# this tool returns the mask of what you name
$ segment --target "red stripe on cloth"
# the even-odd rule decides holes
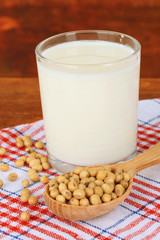
[[[146,141],[146,136],[141,137],[140,135],[138,138],[138,139],[142,141]]]
[[[160,192],[160,188],[152,185],[148,183],[143,181],[136,178],[134,178],[134,182],[146,187],[149,187],[147,188],[152,189],[158,192]]]
[[[35,122],[33,123],[27,124],[21,127],[23,128],[19,129],[19,131],[23,134],[27,131],[34,125],[37,123]],[[19,133],[19,135],[20,135],[20,134]]]
[[[132,199],[127,198],[126,200],[125,198],[125,202],[137,208],[138,209],[143,209],[141,211],[145,212],[144,213],[145,217],[146,215],[145,214],[149,214],[146,216],[153,215],[157,216],[155,217],[160,217],[160,213],[158,213],[156,208],[150,209],[146,206],[143,205],[131,200]]]
[[[131,192],[129,196],[135,198],[133,199],[137,199],[146,202],[144,203],[149,203],[156,207],[158,209],[160,209],[160,204],[158,204],[158,203],[154,201],[150,202],[152,201],[146,198],[136,194],[132,192]]]
[[[142,217],[138,218],[135,220],[131,222],[124,227],[121,228],[117,230],[113,233],[112,232],[113,236],[111,238],[110,236],[110,240],[111,240],[115,237],[114,236],[118,236],[122,233],[124,233],[124,232],[129,230],[137,225],[145,219],[145,217],[141,216]],[[126,238],[125,238],[125,239],[129,240]]]
[[[138,208],[142,208],[145,210],[145,215],[140,217],[141,218],[147,219],[148,216],[149,218],[152,214],[156,215],[156,216],[155,220],[159,221],[160,215],[157,211],[157,210],[156,208],[152,209],[147,208],[147,207],[143,208],[143,207],[144,207],[143,205],[139,204]],[[148,229],[148,227],[149,227],[156,223],[156,221],[147,220],[150,222],[148,223],[144,226],[143,225],[143,229],[144,231]],[[132,205],[136,206],[137,208],[137,203],[136,205],[134,201],[130,201],[128,198],[127,201],[128,202]],[[159,232],[159,231],[157,232],[156,230],[155,234],[158,234]],[[135,236],[137,232],[135,232],[135,235],[133,236]],[[126,238],[127,240],[129,239],[127,238]],[[139,232],[140,234],[140,229]]]
[[[41,126],[34,131],[30,134],[31,137],[35,137],[38,133],[44,130],[44,126],[43,125]],[[38,139],[37,138],[37,140],[38,140]]]
[[[35,192],[40,190],[46,187],[42,184],[43,185],[40,185],[32,189],[31,190],[32,193],[36,193]]]
[[[160,138],[158,139],[151,140],[147,139],[147,142],[147,143],[151,145],[156,145],[154,144],[158,143]],[[139,137],[139,140],[144,141],[146,142],[146,139],[142,138]]]
[[[75,239],[78,237],[78,234],[66,228],[60,226],[56,224],[51,223],[51,222],[43,220],[46,222],[43,222],[43,224],[52,228],[54,228],[59,231],[66,233]],[[32,220],[34,220],[38,221],[37,217],[35,215]],[[83,240],[85,240],[84,238]]]
[[[65,232],[71,236],[74,237],[79,235],[72,231],[61,227],[52,223],[47,222],[42,216],[42,214],[49,215],[47,216],[52,216],[53,214],[48,210],[46,206],[45,205],[46,209],[42,209],[40,205],[32,206],[31,206],[27,203],[18,202],[17,199],[13,198],[9,196],[7,199],[9,203],[10,204],[9,209],[13,212],[15,212],[19,214],[21,213],[21,210],[15,208],[11,206],[11,204],[16,203],[17,203],[22,207],[26,206],[28,207],[29,205],[29,209],[34,212],[35,211],[40,212],[34,216],[32,216],[31,220],[34,221],[36,221],[40,223],[42,222],[46,225],[56,229],[59,231],[61,231],[63,228],[63,232]],[[8,205],[7,203],[5,204],[0,202],[0,206],[6,209],[8,209]],[[33,226],[35,225],[31,225],[30,228],[34,227],[35,228],[34,229],[39,231],[39,228]],[[43,234],[45,234],[49,236],[49,234],[45,233]],[[49,229],[48,231],[47,229],[48,233],[50,233]],[[40,214],[40,218],[39,216]]]
[[[133,233],[126,236],[125,237],[127,240],[134,239],[135,236],[139,236],[138,235],[143,233],[149,228],[156,223],[155,221],[151,221],[149,222],[142,227],[142,228],[137,231],[136,231]]]
[[[70,221],[66,219],[61,218],[55,215],[55,217],[54,218],[61,222],[64,222],[69,225],[76,228],[76,229],[81,230],[81,231],[91,235],[92,236],[94,236],[99,235],[97,233],[87,228],[82,226],[79,224],[75,222]],[[42,213],[46,215],[50,214],[49,215],[50,217],[53,213],[52,214],[48,208],[42,210],[40,207],[41,213]],[[98,236],[97,239],[107,240],[106,238],[102,236]],[[37,209],[37,206],[32,206],[32,209],[33,211]],[[46,224],[47,224],[47,222],[43,223]]]
[[[16,139],[17,135],[9,131],[7,131],[7,135],[6,137],[1,134],[0,135],[0,140],[1,138],[2,142],[5,142],[8,146],[9,147],[13,147],[17,149],[15,150],[18,150],[19,149],[16,144],[16,141],[14,142],[11,141],[11,139]],[[7,154],[11,153],[15,153],[13,154],[18,155],[18,151],[11,150],[10,149],[10,148],[7,150]],[[20,149],[25,149],[24,147]],[[3,132],[5,132],[4,130]]]
[[[140,135],[140,132],[138,135],[138,139],[143,141],[147,141],[147,143],[149,139],[152,140],[152,139],[157,140],[159,140],[159,134],[156,135],[156,132],[152,131],[154,133],[147,133],[146,131],[142,131]]]
[[[74,228],[79,230],[90,235],[90,236],[94,236],[93,237],[98,235],[99,234],[95,232],[86,227],[84,227],[76,222],[71,221],[66,219],[61,218],[57,216],[55,216],[55,220],[56,219],[65,223],[69,225],[70,226],[74,227]],[[105,237],[100,235],[98,238],[98,239],[107,240]]]
[[[144,130],[142,130],[138,129],[137,133],[138,131],[138,138],[140,135],[144,135]]]
[[[29,208],[33,211],[35,211],[39,210],[39,214],[36,215],[32,217],[32,220],[34,220],[38,222],[40,222],[44,221],[43,223],[43,224],[48,226],[54,228],[59,231],[65,232],[69,235],[73,237],[78,237],[78,234],[66,228],[60,226],[56,224],[54,224],[48,221],[45,221],[45,220],[42,216],[42,214],[46,215],[50,217],[54,214],[48,210],[50,209],[48,209],[45,205],[45,209],[42,209],[40,205],[35,205],[37,206],[31,206],[31,208]]]
[[[137,186],[133,185],[132,189],[133,189],[146,195],[154,198],[159,198],[159,195],[153,193],[149,191],[143,189]]]
[[[147,144],[148,140],[152,140],[150,141],[154,140],[157,140],[158,142],[160,135],[159,137],[159,133],[156,133],[153,129],[153,133],[148,133],[144,131],[143,134],[139,134],[138,132],[138,140],[139,140],[145,143],[146,142]]]
[[[150,203],[156,207],[154,209],[150,209],[138,203],[127,198],[125,201],[126,202],[133,206],[134,206],[139,209],[142,208],[145,212],[145,216],[142,216],[141,216],[137,219],[126,226],[126,227],[119,230],[114,233],[115,234],[117,235],[128,230],[133,227],[137,225],[137,224],[145,219],[146,219],[146,216],[154,215],[158,218],[155,219],[159,219],[160,215],[158,212],[160,208],[160,204],[159,204],[155,202]],[[145,194],[154,198],[156,198],[160,196],[147,191],[135,186],[133,186],[133,189],[135,189]],[[149,188],[151,188],[159,192],[160,190],[160,189],[145,182],[141,181],[137,179],[134,179],[134,182],[136,182]],[[129,196],[131,196],[135,199],[137,199],[145,201],[146,203],[151,201],[149,199],[142,197],[131,192]],[[139,229],[139,230],[132,234],[127,236],[126,239],[128,240],[138,235],[142,232],[142,229]],[[150,221],[149,219],[150,222],[146,224],[143,228],[143,231],[147,230],[147,229],[155,223],[155,221]]]
[[[1,138],[2,142],[5,142],[8,146],[9,147],[13,147],[17,148],[16,143],[17,142],[11,142],[9,137],[7,137],[9,136],[5,137],[2,135],[0,135],[0,140]]]
[[[53,232],[31,224],[32,220],[32,215],[31,216],[31,220],[28,222],[24,222],[20,221],[18,217],[15,217],[7,215],[8,218],[12,221],[19,223],[18,226],[19,227],[11,226],[10,224],[6,225],[6,223],[3,223],[2,226],[9,226],[10,228],[10,230],[17,232],[20,234],[25,233],[22,235],[26,235],[28,237],[32,237],[29,235],[31,234],[25,231],[21,230],[20,231],[20,226],[26,226],[31,229],[35,229],[34,230],[44,234],[48,236],[53,237],[56,239],[58,239],[67,240],[67,239],[63,237],[58,234],[54,233]],[[13,207],[9,206],[6,204],[0,202],[0,206],[3,208],[5,208],[12,212],[18,213],[20,216],[20,214],[22,211]],[[2,213],[1,217],[3,217],[3,212],[0,212],[1,215]],[[32,233],[33,237],[32,239],[35,239],[35,234],[34,236]],[[5,218],[6,217],[6,213],[4,213]],[[36,219],[37,220],[39,220],[37,216]],[[40,221],[41,223],[44,219]],[[36,217],[34,216],[33,216],[34,219]]]
[[[158,143],[160,139],[158,140],[153,141],[151,140],[147,140],[150,145],[154,145]]]
[[[4,133],[5,133],[11,137],[15,139],[16,139],[16,138],[19,134],[16,132],[13,133],[12,131],[15,129],[9,129],[5,130],[7,129],[3,129],[1,130],[0,131],[1,135],[0,136]]]
[[[145,132],[143,131],[155,131],[156,133],[160,133],[160,129],[156,128],[160,126],[160,122],[159,122],[155,123],[155,124],[151,126],[147,126],[139,124],[138,123],[138,128],[140,128],[141,128],[145,130],[140,130],[138,129],[138,131],[140,134]]]
[[[17,218],[13,217],[10,217],[10,220],[15,222],[19,223],[17,227],[13,226],[12,227],[10,223],[9,225],[10,229],[12,232],[16,232],[23,235],[33,239],[35,240],[36,239],[44,240],[44,238],[37,237],[35,234],[30,234],[32,233],[27,232],[29,229],[29,231],[33,229],[35,230],[33,231],[37,231],[40,232],[45,235],[46,235],[55,239],[58,239],[67,240],[67,239],[58,234],[55,233],[51,231],[49,231],[45,229],[32,225],[28,222],[25,222],[21,223],[21,221],[18,221]],[[20,225],[26,226],[30,228],[26,231],[25,231],[20,229]],[[3,227],[8,227],[8,223],[7,225],[4,221],[2,224]],[[7,233],[8,235],[8,232]]]
[[[140,144],[142,143],[137,142],[137,146],[139,147],[141,151],[147,150],[149,147],[150,146],[144,145]]]
[[[9,219],[9,221],[5,222],[0,221],[1,227],[4,227],[9,228],[9,231],[6,231],[6,234],[3,234],[3,236],[9,235],[11,233],[15,233],[15,232],[21,235],[21,234],[26,236],[30,238],[30,239],[39,240],[45,240],[41,238],[36,236],[36,235],[26,232],[25,231],[20,228],[21,221],[17,218],[12,216],[7,215],[7,216]],[[2,217],[6,217],[6,213],[4,213],[0,211],[1,218]],[[12,227],[11,222],[17,222],[17,226],[13,226]],[[24,223],[23,225],[25,225]],[[25,232],[25,234],[23,233]]]
[[[157,128],[158,124],[156,124],[156,125],[148,127],[140,125],[139,124],[138,133],[138,137],[137,141],[138,139],[137,145],[140,149],[142,151],[147,150],[151,145],[155,145],[156,143],[160,141],[160,135],[159,137],[160,130],[158,129]]]
[[[145,206],[135,202],[136,201],[133,201],[128,198],[124,200],[126,201],[124,202],[126,202],[135,207],[139,209],[143,208],[143,211],[145,211],[144,216],[141,216],[139,217],[135,220],[129,223],[129,224],[122,228],[118,230],[113,233],[115,235],[120,235],[118,234],[123,233],[136,226],[141,222],[145,220],[146,218],[147,217],[153,214],[157,216],[158,219],[160,216],[160,214],[157,213],[157,209],[156,208],[152,209],[150,209]],[[131,239],[132,236],[132,235],[135,236],[139,235],[142,232],[141,229],[138,229],[138,230],[131,234],[131,238],[130,236],[129,238],[130,235],[129,235],[126,237],[124,238],[128,240]],[[145,232],[146,228],[147,230],[150,224],[150,226],[152,225],[156,222],[155,221],[147,220],[150,222],[148,223],[143,227]],[[148,227],[146,226],[147,224],[148,226]],[[112,237],[111,239],[113,239]]]
[[[43,192],[42,194],[36,195],[38,199],[44,198],[43,197]],[[41,203],[44,204],[45,204],[45,201],[42,200]]]
[[[157,127],[156,129],[157,126],[153,125],[155,126],[149,127],[144,126],[144,129],[147,131],[154,131],[156,133],[160,133],[160,131]],[[158,125],[158,127],[159,127],[159,126]]]
[[[156,235],[160,233],[160,227],[156,228],[153,232],[152,230],[152,233],[145,237],[140,240],[146,240],[157,239],[157,240],[159,239],[154,237],[158,236]]]
[[[157,222],[155,221],[148,220],[150,221],[147,224],[137,231],[133,233],[126,236],[125,238],[128,240],[129,240],[138,235],[144,232],[150,227]],[[129,196],[135,198],[133,199],[138,199],[146,202],[146,203],[150,202],[150,200],[146,198],[142,197],[131,192]],[[152,208],[152,213],[154,213],[158,211],[160,207],[160,204],[159,204],[155,202],[150,203],[156,207],[153,210]],[[148,217],[150,214],[148,210],[146,216],[147,215]],[[159,216],[155,219],[158,220],[159,220]]]
[[[110,240],[110,238],[103,236],[99,234],[98,236],[98,233],[95,237],[95,239],[104,240]]]
[[[16,157],[19,157],[23,155],[21,154],[16,152],[18,151],[17,149],[17,151],[9,149],[7,149],[7,153],[10,154],[16,155]],[[9,155],[5,156],[7,155],[3,156],[6,158],[4,159],[12,160],[13,161],[17,159],[12,159],[14,158]],[[23,151],[24,149],[25,148],[20,148],[19,150]]]
[[[154,126],[159,127],[160,125],[160,121],[156,123],[155,122]]]
[[[45,139],[45,135],[42,135],[39,139],[39,141],[44,140]]]
[[[107,238],[103,236],[99,235],[98,237],[97,234],[98,236],[97,232],[95,232],[91,230],[86,227],[84,227],[77,223],[72,222],[68,220],[55,216],[56,219],[62,222],[64,222],[73,227],[74,227],[74,228],[86,233],[87,234],[88,234],[94,237],[95,236],[97,236],[97,239],[106,240],[107,240]],[[29,206],[30,210],[35,211],[39,211],[42,213],[40,214],[45,214],[50,216],[51,214],[51,212],[47,209],[44,210],[40,208],[42,207],[38,205],[35,206]],[[7,201],[8,199],[11,203],[17,203],[17,200],[17,199],[11,197],[7,197]],[[27,205],[27,204],[19,202],[18,203],[21,207],[23,207]],[[13,209],[10,205],[11,211],[15,212],[16,211],[17,211],[14,207]],[[42,218],[37,217],[36,221],[42,221]],[[36,191],[37,188],[34,189],[36,190],[31,190],[32,192]],[[8,205],[6,204],[5,208],[8,208]],[[44,185],[40,186],[40,188],[43,187],[43,186]],[[46,224],[48,223],[44,223],[42,224]],[[19,211],[18,213],[20,213]]]
[[[155,134],[151,133],[150,133],[146,135],[150,138],[157,138]],[[145,139],[146,139],[146,138],[145,137]]]

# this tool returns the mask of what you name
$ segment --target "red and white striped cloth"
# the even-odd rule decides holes
[[[71,221],[55,216],[46,206],[42,195],[45,186],[41,182],[31,183],[30,188],[32,195],[38,196],[39,202],[36,206],[32,206],[27,203],[20,202],[20,192],[22,189],[21,180],[27,177],[27,173],[28,167],[17,168],[14,163],[19,156],[26,154],[25,148],[17,149],[16,140],[16,136],[30,135],[34,141],[39,139],[45,143],[45,139],[43,121],[37,122],[4,129],[0,131],[0,146],[7,149],[7,154],[2,159],[2,163],[7,163],[10,167],[9,172],[0,172],[0,178],[3,179],[4,184],[0,191],[0,239],[11,240],[17,239],[22,240],[31,239],[40,240],[44,239],[48,240],[53,239],[67,240],[78,239],[78,240],[109,239],[141,240],[160,239],[160,165],[153,166],[140,172],[135,176],[132,191],[125,201],[111,212],[100,217],[85,221]],[[138,125],[138,151],[141,152],[160,141],[160,100],[158,99],[139,101]],[[28,211],[32,217],[29,222],[23,222],[20,219],[20,215],[22,211]],[[15,182],[9,182],[7,177],[10,172],[16,172],[18,175],[18,180]],[[49,171],[45,171],[51,179],[59,174],[56,170],[50,169]],[[41,153],[46,154],[46,150],[37,150]],[[44,174],[44,172],[39,174]]]

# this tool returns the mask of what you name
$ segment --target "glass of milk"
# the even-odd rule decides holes
[[[138,41],[132,37],[124,34],[110,31],[88,30],[86,31],[78,31],[63,33],[49,38],[41,42],[36,48],[36,55],[40,87],[43,114],[46,138],[47,149],[50,162],[53,167],[63,172],[70,170],[79,165],[83,166],[105,164],[110,164],[126,160],[136,151],[137,135],[137,107],[139,91],[140,51],[140,45]]]

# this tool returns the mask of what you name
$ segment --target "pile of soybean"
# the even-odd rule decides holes
[[[117,198],[123,195],[128,187],[129,186],[129,182],[131,178],[130,174],[126,172],[122,169],[116,169],[115,171],[109,166],[102,167],[93,167],[89,168],[81,167],[77,167],[71,172],[57,177],[53,179],[49,182],[49,191],[50,197],[54,199],[59,202],[68,204],[76,206],[82,206],[95,205],[108,202]]]

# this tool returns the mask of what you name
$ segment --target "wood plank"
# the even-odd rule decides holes
[[[160,78],[144,78],[140,80],[140,89],[139,98],[140,100],[147,99],[160,98]]]
[[[3,128],[8,126],[12,126],[25,123],[36,121],[41,119],[42,117],[41,105],[40,100],[39,89],[38,80],[35,78],[0,78],[0,89],[1,93],[0,98],[0,128]]]
[[[25,6],[34,6],[55,7],[66,6],[64,7],[73,6],[96,6],[96,7],[103,4],[103,6],[110,7],[129,7],[127,6],[135,7],[139,7],[146,6],[150,7],[155,6],[160,6],[160,1],[158,0],[128,0],[124,1],[120,0],[108,1],[104,0],[98,1],[100,0],[80,0],[82,1],[76,0],[32,0],[8,0],[6,1],[1,1],[1,3],[0,7],[6,7]]]
[[[55,1],[47,0],[8,0],[6,1],[1,1],[0,8],[0,63],[0,77],[36,77],[37,73],[35,59],[34,50],[37,44],[44,39],[55,34],[62,32],[83,29],[101,29],[112,30],[128,34],[138,39],[142,46],[141,77],[152,77],[156,78],[160,77],[159,59],[160,53],[160,46],[159,42],[160,36],[160,0],[133,0],[125,1],[117,0],[113,1],[101,0],[80,0],[53,0]]]
[[[42,119],[42,115],[40,99],[38,79],[36,78],[0,78],[0,93],[1,91],[0,98],[0,129],[6,127],[32,122]],[[150,79],[144,78],[146,79],[141,79],[140,84],[140,99],[160,98],[160,78],[148,78]]]

